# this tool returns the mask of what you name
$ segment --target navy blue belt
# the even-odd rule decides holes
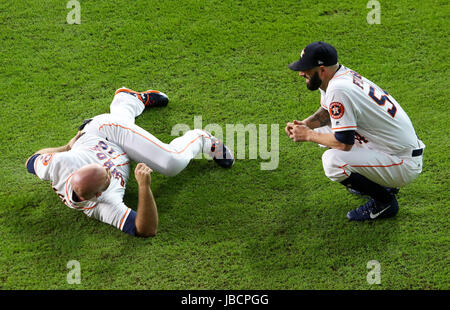
[[[423,148],[419,149],[416,149],[412,151],[412,157],[414,157],[421,156],[423,153]]]

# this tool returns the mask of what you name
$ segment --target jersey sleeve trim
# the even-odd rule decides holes
[[[31,157],[30,157],[27,163],[27,169],[29,173],[36,175],[35,163],[37,158],[42,154],[35,154]]]
[[[129,214],[130,214],[131,210],[132,209],[128,208],[127,209],[125,213],[120,222],[119,227],[120,230],[123,230],[124,224],[126,219]]]
[[[349,145],[354,145],[355,135],[355,131],[353,130],[349,130],[345,131],[339,131],[334,133],[335,138],[340,142]]]
[[[122,231],[133,236],[137,235],[136,234],[136,224],[135,226],[136,213],[135,211],[129,208],[128,208],[126,213],[124,217],[126,216],[126,220],[124,222],[122,218],[123,224],[123,225],[121,228]],[[128,217],[127,215],[128,213]]]
[[[339,130],[348,129],[346,130],[351,129],[357,129],[357,126],[347,126],[343,127],[335,127],[331,129],[334,130]]]

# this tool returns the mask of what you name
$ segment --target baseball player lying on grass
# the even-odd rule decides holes
[[[288,122],[285,130],[288,136],[295,142],[311,141],[330,148],[321,156],[326,176],[333,181],[339,182],[345,186],[353,193],[369,196],[369,202],[346,214],[349,220],[360,221],[392,217],[396,215],[399,208],[396,196],[399,187],[405,186],[418,177],[422,170],[422,156],[425,146],[418,138],[409,117],[393,97],[375,84],[352,70],[338,63],[337,52],[333,46],[323,42],[313,42],[302,51],[300,60],[290,64],[289,68],[298,72],[300,76],[305,78],[308,90],[320,90],[321,94],[320,107],[315,114],[301,121]]]
[[[233,155],[223,143],[206,131],[197,129],[188,131],[184,135],[173,140],[170,144],[166,144],[135,124],[135,120],[145,109],[166,106],[169,100],[164,93],[157,91],[136,92],[126,88],[117,89],[110,107],[110,114],[102,114],[86,121],[81,125],[77,134],[64,146],[39,150],[27,160],[26,165],[29,172],[36,175],[41,179],[51,181],[52,188],[67,206],[81,211],[87,215],[109,224],[131,235],[146,237],[153,236],[157,233],[158,215],[156,204],[150,188],[152,171],[154,170],[168,176],[173,176],[181,172],[196,155],[202,152],[212,157],[216,163],[225,168],[230,168],[234,162]],[[139,188],[137,212],[124,205],[123,198],[130,171],[130,159],[138,162],[134,173]]]

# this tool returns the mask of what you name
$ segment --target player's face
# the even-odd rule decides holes
[[[320,79],[318,71],[319,71],[318,68],[314,68],[306,71],[300,71],[299,74],[300,76],[305,78],[306,80],[306,85],[308,89],[313,91],[318,89],[321,85],[322,84],[322,80]]]

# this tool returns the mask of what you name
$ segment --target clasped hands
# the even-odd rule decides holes
[[[311,133],[314,131],[308,127],[305,122],[301,121],[294,120],[293,122],[288,122],[285,128],[285,131],[288,136],[295,142],[300,142],[309,141]]]

